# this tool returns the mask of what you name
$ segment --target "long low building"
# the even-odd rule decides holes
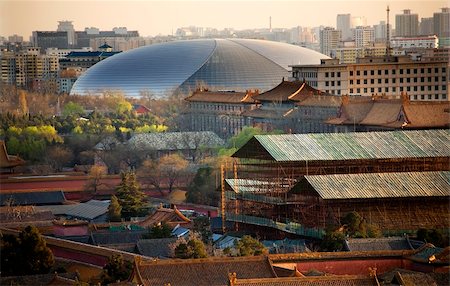
[[[398,234],[413,232],[420,228],[435,229],[446,229],[450,227],[450,171],[438,171],[434,172],[411,172],[344,174],[304,176],[297,184],[290,188],[286,185],[282,189],[274,182],[269,183],[265,181],[234,179],[227,179],[227,190],[225,194],[227,202],[225,216],[227,220],[255,227],[264,233],[273,233],[277,231],[312,237],[321,238],[326,227],[332,225],[337,227],[341,225],[341,219],[347,214],[353,211],[357,212],[370,224],[376,225],[386,234]]]

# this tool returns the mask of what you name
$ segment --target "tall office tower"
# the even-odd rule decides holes
[[[72,21],[58,21],[59,25],[58,23],[57,31],[63,31],[67,32],[68,42],[69,47],[71,47],[75,45],[75,31]]]
[[[446,8],[442,8],[442,11],[433,14],[434,26],[434,33],[440,38],[446,38],[450,37],[450,20],[449,22],[450,16],[450,10],[447,6]]]
[[[422,35],[433,35],[434,33],[434,21],[433,17],[428,17],[430,18],[421,18],[421,20],[419,26],[419,34]]]
[[[411,10],[407,9],[405,9],[404,11],[403,9],[403,14],[397,14],[395,18],[395,27],[396,31],[395,35],[397,36],[401,36],[406,37],[415,36],[419,34],[419,27],[418,14],[411,14]]]
[[[367,26],[359,26],[354,29],[354,38],[356,46],[357,47],[366,47],[375,42],[375,31],[373,27]]]
[[[385,43],[386,42],[387,34],[387,30],[386,21],[379,21],[381,22],[377,25],[374,25],[375,39],[376,42],[381,42]]]
[[[346,41],[347,40],[351,40],[352,36],[351,25],[351,14],[338,14],[337,17],[337,30],[340,30],[342,33],[342,40]]]
[[[337,48],[338,47],[338,43],[341,41],[342,35],[341,31],[335,29],[331,27],[327,27],[320,31],[320,52],[324,54],[330,56],[332,50]]]
[[[362,16],[358,16],[356,17],[352,17],[351,20],[351,28],[355,28],[359,26],[367,26],[367,21],[366,17]]]

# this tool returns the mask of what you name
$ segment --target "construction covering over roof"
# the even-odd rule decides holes
[[[447,130],[421,130],[419,131],[359,132],[345,133],[297,134],[275,135],[256,135],[237,151],[233,155],[233,157],[258,159],[282,162],[315,161],[346,160],[376,159],[415,158],[438,157],[450,157],[450,138]]]
[[[104,214],[108,211],[109,201],[100,201],[92,200],[85,203],[74,204],[70,205],[53,205],[38,207],[41,209],[49,210],[55,215],[61,215],[68,216],[81,219],[92,220]]]
[[[65,203],[66,199],[62,191],[51,191],[47,192],[38,192],[16,193],[0,194],[0,205],[2,206],[11,204],[12,206],[25,205],[46,205],[61,204]]]
[[[450,197],[450,171],[439,171],[437,172],[410,172],[388,173],[372,173],[350,174],[320,175],[306,176],[301,180],[306,180],[311,187],[318,193],[321,198],[325,200],[348,199],[363,199],[386,198],[427,197]]]

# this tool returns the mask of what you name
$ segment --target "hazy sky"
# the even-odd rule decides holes
[[[349,13],[353,16],[365,16],[369,25],[377,24],[386,18],[386,6],[389,5],[391,10],[390,23],[395,24],[395,14],[401,14],[403,9],[411,9],[413,13],[419,14],[419,19],[423,17],[432,17],[433,12],[441,11],[440,8],[449,6],[448,1],[442,1],[424,0],[420,1],[392,0],[388,1],[372,0],[345,1],[327,0],[258,1],[254,0],[238,1],[216,1],[212,0],[204,1],[172,1],[134,0],[128,1],[106,0],[80,0],[76,1],[60,0],[41,1],[37,0],[0,0],[0,35],[7,36],[14,34],[23,35],[27,41],[33,30],[56,30],[58,20],[72,20],[76,30],[82,30],[86,27],[96,27],[102,30],[110,30],[114,27],[126,27],[130,30],[138,30],[141,36],[169,35],[178,28],[191,25],[203,27],[244,29],[249,28],[263,28],[269,26],[269,17],[272,16],[272,28],[291,28],[297,26],[336,26],[336,15],[342,13]]]

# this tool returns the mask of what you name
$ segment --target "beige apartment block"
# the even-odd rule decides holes
[[[343,64],[339,64],[339,59],[322,60],[320,65],[296,65],[292,66],[293,77],[307,82],[312,86],[320,90],[336,95],[343,95],[370,96],[376,94],[388,94],[393,95],[399,98],[402,93],[409,94],[410,100],[433,101],[448,101],[449,97],[449,61],[412,60],[409,56],[398,56],[396,57],[369,57],[358,59],[356,63]]]

